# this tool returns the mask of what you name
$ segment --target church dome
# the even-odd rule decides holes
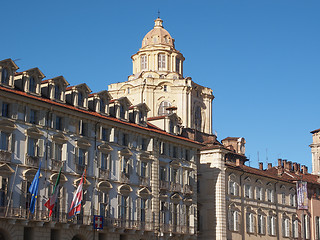
[[[142,48],[143,48],[147,46],[160,45],[158,44],[174,47],[174,40],[168,32],[168,31],[164,29],[162,23],[163,23],[162,19],[158,18],[155,20],[155,24],[153,29],[147,33],[143,39],[142,44]]]

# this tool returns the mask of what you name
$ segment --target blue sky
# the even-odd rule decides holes
[[[166,0],[162,1],[72,1],[34,1],[2,1],[1,9],[0,59],[13,58],[22,71],[37,66],[48,78],[63,75],[71,85],[86,82],[93,91],[106,90],[109,83],[125,81],[132,72],[131,56],[140,49],[143,36],[152,28],[159,8],[165,27],[176,41],[176,48],[185,55],[184,76],[190,76],[196,82],[213,89],[215,97],[213,105],[213,126],[220,140],[228,136],[246,137],[246,155],[251,158],[250,166],[257,166],[259,151],[259,160],[264,162],[268,161],[275,164],[278,157],[306,164],[311,170],[311,155],[309,145],[312,140],[310,131],[320,127],[320,113],[317,109],[319,104],[318,98],[320,70],[320,1],[275,0],[173,1]]]

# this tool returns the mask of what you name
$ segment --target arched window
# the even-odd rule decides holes
[[[170,111],[166,109],[171,106],[171,103],[168,101],[162,101],[160,104],[158,111],[158,115],[161,116],[169,114]]]
[[[9,73],[7,68],[3,68],[2,71],[1,82],[4,84],[8,84],[9,82]]]
[[[202,117],[201,111],[201,107],[199,106],[197,106],[195,110],[195,129],[199,131],[201,131]]]
[[[176,72],[179,73],[180,71],[180,59],[178,58],[176,58]]]
[[[36,91],[36,83],[35,78],[31,76],[29,79],[29,92],[35,93]]]

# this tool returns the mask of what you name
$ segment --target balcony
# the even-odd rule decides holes
[[[83,174],[84,170],[86,166],[87,165],[84,165],[76,164],[75,170],[77,174]]]
[[[110,178],[110,171],[107,169],[105,169],[99,168],[99,178],[108,179]]]
[[[183,225],[184,226],[179,225],[165,224],[161,224],[159,229],[160,231],[161,232],[165,233],[182,234],[187,234],[191,235],[195,234],[195,228],[190,226],[187,226]]]
[[[61,167],[65,166],[64,165],[64,162],[60,160],[51,159],[51,169],[57,171],[59,171]]]
[[[150,178],[144,177],[140,177],[140,185],[145,187],[149,187],[150,185]]]
[[[193,192],[192,186],[190,185],[184,185],[183,189],[183,193],[186,194],[192,194]]]
[[[120,177],[120,182],[125,183],[129,183],[130,181],[129,176],[130,178],[129,174],[128,174],[121,172]]]
[[[2,150],[0,150],[0,161],[3,162],[11,162],[11,159],[12,153],[8,151]]]
[[[159,188],[163,190],[168,190],[169,188],[169,184],[170,186],[169,182],[160,180],[159,183]]]
[[[38,167],[39,165],[39,157],[26,155],[26,165],[34,167]]]
[[[181,192],[181,188],[182,189],[180,184],[178,183],[176,183],[172,182],[170,187],[170,191],[179,192]]]

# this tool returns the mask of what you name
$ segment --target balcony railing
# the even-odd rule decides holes
[[[59,171],[61,167],[65,166],[64,165],[64,161],[53,159],[51,159],[51,166],[52,170]]]
[[[10,207],[8,209],[5,207],[0,207],[0,218],[25,220],[32,221],[40,221],[47,222],[72,224],[87,225],[93,225],[93,215],[80,214],[73,218],[69,218],[67,213],[57,212],[58,213],[53,213],[52,217],[49,217],[49,210],[35,210],[35,214],[30,214],[29,209],[18,208],[14,208]],[[136,220],[132,220],[111,218],[104,218],[104,228],[114,229],[115,228],[124,229],[128,229],[147,231],[159,231],[165,233],[188,234],[195,234],[194,227],[174,225],[168,224],[162,224],[156,228],[155,222],[144,222]]]
[[[108,179],[109,179],[110,175],[110,171],[107,169],[105,169],[99,168],[99,178]]]
[[[11,162],[11,159],[12,153],[8,151],[2,150],[0,150],[0,161],[5,162]]]
[[[170,188],[171,191],[181,192],[181,185],[178,183],[172,182]]]
[[[140,185],[142,186],[149,187],[150,185],[150,178],[144,177],[140,177]]]
[[[170,185],[170,183],[169,182],[160,180],[159,183],[159,188],[162,189],[168,190]]]
[[[38,167],[39,165],[39,157],[26,155],[26,165],[34,167]]]

